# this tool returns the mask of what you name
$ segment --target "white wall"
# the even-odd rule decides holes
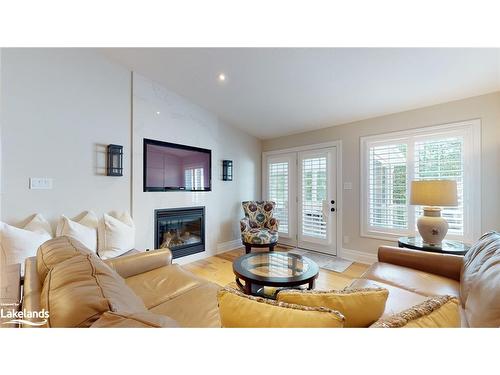
[[[122,208],[128,210],[130,206],[130,170],[128,166],[131,140],[130,129],[130,93],[131,75],[127,69],[110,62],[93,51],[86,49],[3,49],[1,59],[2,72],[1,87],[2,126],[1,133],[2,148],[1,215],[2,220],[14,224],[21,222],[34,213],[39,211],[54,224],[60,214],[74,216],[85,210],[91,209],[99,213]],[[125,152],[125,177],[105,177],[104,146],[110,143],[123,145]],[[49,177],[54,179],[53,190],[29,190],[29,177]]]
[[[2,133],[2,118],[3,120],[2,113],[3,104],[2,97],[2,92],[3,88],[2,83],[2,48],[0,48],[0,219],[2,216],[2,163],[2,143],[1,139]]]
[[[239,220],[242,216],[241,201],[260,198],[261,185],[260,181],[261,149],[261,141],[220,121],[216,116],[141,75],[134,74],[133,119],[133,213],[137,228],[136,246],[143,248],[154,248],[154,209],[196,206],[206,206],[206,253],[182,258],[183,263],[200,257],[214,254],[225,244],[231,241],[238,241],[240,237]],[[152,139],[210,149],[212,150],[212,192],[143,192],[143,138]],[[230,159],[234,161],[234,178],[232,182],[225,182],[221,180],[222,159]]]
[[[2,152],[1,173],[1,220],[18,226],[36,212],[42,213],[54,226],[60,214],[75,216],[89,208],[99,214],[113,210],[131,210],[137,227],[136,248],[153,248],[153,209],[192,206],[206,206],[207,251],[200,255],[184,258],[183,262],[213,254],[239,238],[239,219],[243,216],[240,203],[244,200],[260,198],[261,141],[218,120],[216,116],[143,77],[136,75],[134,81],[133,110],[133,127],[131,123],[131,71],[107,60],[92,49],[3,49],[1,57],[1,147]],[[183,192],[143,193],[142,142],[144,137],[212,149],[212,192]],[[104,146],[110,143],[124,145],[124,177],[105,177]],[[29,190],[29,177],[48,177],[54,179],[54,188],[50,190]],[[221,181],[221,159],[234,159],[234,182]],[[134,159],[130,158],[133,145]]]
[[[343,190],[343,235],[350,237],[348,242],[343,241],[343,248],[363,252],[370,258],[374,259],[379,244],[395,245],[395,243],[360,236],[360,137],[390,132],[443,124],[479,118],[481,122],[481,219],[482,231],[495,230],[500,230],[500,153],[500,92],[490,94],[394,114],[327,128],[264,141],[263,146],[264,151],[276,150],[336,140],[341,140],[343,144],[343,182],[352,182],[353,186],[352,190]]]

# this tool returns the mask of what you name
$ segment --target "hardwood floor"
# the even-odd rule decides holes
[[[186,269],[204,278],[223,286],[228,284],[234,282],[235,278],[232,268],[232,263],[235,258],[246,253],[243,247],[201,260],[190,263],[182,266]],[[336,289],[341,289],[350,284],[351,280],[361,276],[369,266],[361,263],[353,263],[348,269],[341,273],[334,272],[321,268],[319,276],[317,280],[315,289],[321,290]],[[277,247],[275,251],[288,251],[285,248]],[[252,249],[254,253],[260,249]],[[264,249],[260,251],[268,251]]]

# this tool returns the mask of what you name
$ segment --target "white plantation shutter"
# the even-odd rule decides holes
[[[441,214],[447,221],[449,225],[449,234],[464,235],[464,208],[463,203],[464,175],[463,146],[464,142],[463,137],[446,137],[442,138],[424,140],[415,142],[415,165],[414,180],[423,180],[448,179],[457,181],[458,207],[443,207]],[[416,206],[415,214],[417,218],[423,214],[422,206]]]
[[[389,144],[373,146],[369,148],[369,197],[368,212],[369,226],[375,228],[386,228],[405,229],[408,227],[407,184],[407,144],[403,143],[397,144]]]
[[[278,162],[276,163],[270,163],[268,167],[268,195],[270,200],[276,202],[276,208],[273,216],[279,220],[279,231],[283,233],[289,233],[289,228],[288,218],[289,216],[289,209],[288,205],[289,199],[289,185],[288,187],[289,179],[289,162]]]
[[[326,228],[326,224],[323,219],[322,214],[323,200],[327,199],[326,194],[326,176],[327,178],[326,168],[327,162],[326,157],[317,157],[313,158],[306,158],[302,160],[302,206],[301,210],[302,220],[302,235],[323,239],[326,239],[327,233]]]

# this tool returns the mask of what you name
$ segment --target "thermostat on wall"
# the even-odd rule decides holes
[[[51,178],[30,178],[29,181],[29,188],[32,189],[52,189],[53,185],[53,179]]]

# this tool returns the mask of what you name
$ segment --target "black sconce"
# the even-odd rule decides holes
[[[233,179],[233,161],[231,160],[223,160],[223,176],[222,180],[225,181],[232,181]]]
[[[111,144],[107,145],[107,176],[123,176],[123,146]]]

